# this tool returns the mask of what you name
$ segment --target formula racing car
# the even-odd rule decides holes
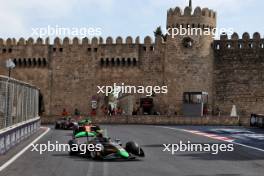
[[[77,122],[73,119],[70,117],[62,117],[64,118],[59,118],[55,123],[55,129],[74,129],[74,128],[77,124]]]
[[[121,142],[120,144],[120,140],[115,140],[113,141],[109,138],[105,137],[100,133],[95,134],[97,135],[87,132],[81,132],[75,136],[75,138],[69,141],[70,150],[69,154],[72,155],[78,155],[82,152],[81,151],[80,149],[74,150],[72,149],[76,146],[80,146],[81,144],[85,144],[89,145],[92,144],[95,146],[101,146],[101,148],[99,151],[94,150],[90,151],[87,149],[85,153],[86,156],[91,158],[94,160],[114,160],[118,159],[129,160],[133,160],[137,158],[138,157],[144,157],[145,155],[144,151],[143,150],[137,143],[132,141],[127,143],[126,144],[124,148],[123,148]]]
[[[73,134],[74,136],[79,133],[82,132],[96,132],[100,130],[101,130],[99,126],[94,124],[93,125],[90,119],[84,119],[86,120],[82,120],[75,124],[75,126],[73,128]]]

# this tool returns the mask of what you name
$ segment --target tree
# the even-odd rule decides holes
[[[163,36],[163,32],[162,31],[161,26],[158,26],[156,30],[154,32],[155,37],[162,36]]]
[[[156,37],[160,37],[159,36],[163,38],[165,42],[166,40],[167,35],[164,35],[162,30],[161,26],[158,26],[154,32],[154,36]]]

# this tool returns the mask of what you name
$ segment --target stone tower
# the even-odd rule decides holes
[[[165,67],[164,72],[165,82],[168,86],[169,92],[166,98],[167,104],[168,104],[170,113],[175,113],[173,112],[182,113],[183,92],[209,92],[209,105],[212,105],[213,79],[213,62],[214,58],[213,53],[212,44],[214,40],[210,32],[214,28],[216,27],[216,13],[208,8],[204,8],[196,7],[193,12],[192,7],[192,0],[189,1],[189,6],[185,7],[184,11],[182,12],[181,8],[177,7],[174,9],[169,9],[167,13],[167,28],[170,35],[167,36],[166,42]],[[189,33],[185,33],[184,30],[189,30]],[[179,33],[182,28],[183,32]],[[178,35],[174,35],[178,32]]]

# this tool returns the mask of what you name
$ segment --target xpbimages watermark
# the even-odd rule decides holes
[[[192,36],[213,36],[211,37],[216,38],[220,35],[224,33],[224,34],[231,35],[234,33],[234,29],[232,28],[211,28],[207,27],[201,28],[191,27],[190,24],[187,28],[180,25],[179,27],[173,28],[167,28],[166,31],[166,35],[170,36],[173,38],[177,37],[178,36],[187,36],[185,35]]]
[[[115,83],[111,86],[97,86],[98,89],[97,94],[104,94],[107,96],[114,92],[114,93],[119,94],[119,93],[124,94],[146,94],[146,96],[151,96],[154,94],[167,94],[168,92],[168,87],[166,86],[136,86],[126,85],[123,83],[120,85],[119,85],[116,83]]]
[[[100,144],[70,144],[72,145],[66,144],[62,144],[57,141],[54,142],[56,143],[51,143],[49,140],[47,144],[31,144],[31,151],[33,152],[37,152],[41,155],[45,153],[46,152],[71,152],[69,151],[78,152],[79,150],[80,154],[85,154],[88,152],[93,152],[93,151],[97,152],[102,151],[102,147],[104,147]]]
[[[189,140],[187,143],[183,143],[181,140],[179,144],[163,144],[164,150],[163,148],[163,152],[168,152],[173,155],[174,155],[178,152],[206,152],[210,153],[214,155],[218,154],[220,152],[233,152],[234,150],[234,144],[218,144],[220,143],[214,144],[201,144],[191,143]]]
[[[50,37],[54,36],[55,37],[60,36],[75,37],[100,36],[102,35],[102,28],[100,27],[64,27],[57,25],[54,26],[48,25],[49,26],[32,28],[31,36],[34,37]]]

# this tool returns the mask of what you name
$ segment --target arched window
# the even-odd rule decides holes
[[[109,58],[106,58],[106,66],[109,66]]]
[[[43,58],[43,66],[46,67],[47,66],[47,62],[45,58]]]
[[[129,67],[131,64],[131,58],[128,58],[127,62]]]
[[[23,66],[26,67],[27,66],[27,62],[25,58],[24,58],[23,62]]]
[[[15,59],[13,59],[14,64],[17,65],[17,60]]]
[[[137,61],[136,58],[133,58],[133,66],[136,66],[137,65]]]

